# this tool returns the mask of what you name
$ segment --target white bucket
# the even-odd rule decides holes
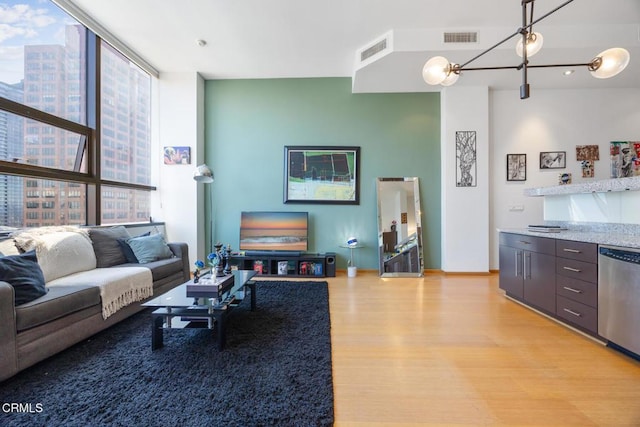
[[[350,266],[347,268],[348,276],[349,277],[356,277],[357,273],[357,267],[355,266]]]

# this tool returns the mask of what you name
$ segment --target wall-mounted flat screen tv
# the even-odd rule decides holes
[[[241,212],[239,250],[244,251],[308,251],[308,212]]]

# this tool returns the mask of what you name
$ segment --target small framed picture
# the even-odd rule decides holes
[[[561,169],[566,168],[566,151],[555,151],[553,152],[540,152],[540,169]]]
[[[506,169],[507,175],[507,181],[526,181],[526,154],[507,154],[507,165]]]
[[[163,148],[164,160],[164,165],[185,165],[191,163],[190,150],[190,146],[166,146]]]

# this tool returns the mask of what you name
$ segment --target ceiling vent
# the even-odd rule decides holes
[[[388,39],[384,38],[373,45],[361,51],[360,56],[360,61],[363,62],[369,58],[387,49],[387,40]]]
[[[444,44],[453,43],[477,43],[477,38],[478,32],[446,32],[443,34],[444,38]]]

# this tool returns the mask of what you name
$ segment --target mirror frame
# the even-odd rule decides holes
[[[424,277],[424,263],[422,237],[421,214],[419,183],[418,177],[380,177],[376,179],[378,230],[379,273],[380,277]],[[383,190],[384,184],[390,182],[406,182],[413,183],[413,195],[415,214],[415,232],[399,242],[395,245],[394,250],[399,247],[404,247],[398,254],[416,250],[417,254],[419,268],[419,272],[385,272],[385,262],[391,258],[384,259],[388,252],[384,251],[383,233],[385,232],[385,228],[383,224],[383,211],[382,207],[383,199],[381,196]],[[407,209],[410,209],[411,205],[407,204]],[[397,225],[402,226],[402,224]]]

